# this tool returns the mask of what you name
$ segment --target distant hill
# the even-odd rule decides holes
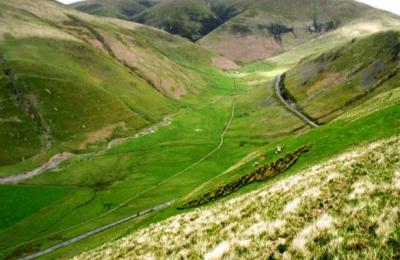
[[[232,0],[166,0],[154,2],[137,12],[132,12],[132,15],[117,14],[114,10],[121,10],[120,1],[111,2],[104,0],[89,0],[86,5],[94,5],[99,8],[92,9],[90,13],[122,18],[163,29],[171,33],[180,35],[214,50],[233,60],[245,63],[271,57],[293,48],[314,38],[354,23],[359,23],[379,19],[390,23],[390,20],[398,20],[397,16],[351,0],[250,0],[246,1]],[[86,12],[84,2],[72,6]],[[137,0],[124,1],[124,5],[137,5]]]
[[[239,12],[240,8],[245,6],[240,1],[224,0],[211,1],[209,0],[120,0],[116,1],[106,0],[89,0],[72,4],[71,6],[81,11],[93,14],[104,16],[115,17],[153,26],[163,29],[171,33],[180,35],[194,41],[198,40]],[[235,2],[239,3],[236,6]]]
[[[254,0],[248,2],[247,6],[238,14],[210,33],[200,40],[201,45],[211,48],[228,57],[234,60],[245,62],[268,58],[284,52],[321,35],[326,34],[355,23],[369,22],[375,19],[384,20],[399,19],[393,15],[357,2],[348,0],[300,0],[295,1],[289,0]]]
[[[220,25],[222,22],[219,18],[207,5],[205,1],[189,0],[166,0],[147,10],[131,19],[139,23],[150,25],[156,27],[161,28],[171,33],[180,35],[194,41],[198,40]]]

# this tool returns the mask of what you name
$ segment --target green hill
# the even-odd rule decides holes
[[[285,88],[290,99],[296,103],[296,105],[308,115],[321,123],[325,123],[341,114],[349,109],[362,103],[366,100],[381,93],[398,87],[398,82],[400,79],[400,66],[399,62],[400,44],[400,32],[390,31],[388,32],[380,33],[361,39],[355,39],[349,43],[324,53],[317,57],[307,58],[303,60],[293,69],[286,73]]]
[[[235,66],[232,62],[179,37],[172,36],[164,32],[143,26],[110,19],[106,20],[85,15],[51,1],[42,0],[34,5],[20,0],[1,3],[0,49],[1,89],[0,100],[2,104],[0,112],[0,167],[24,161],[24,165],[29,167],[50,157],[59,152],[83,150],[113,137],[129,135],[148,125],[159,121],[166,115],[176,111],[180,99],[186,96],[196,96],[209,85],[202,75],[188,66],[200,67],[215,64]],[[4,169],[3,175],[9,171]]]

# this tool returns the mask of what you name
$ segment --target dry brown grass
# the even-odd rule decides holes
[[[229,70],[238,69],[240,68],[237,64],[230,60],[221,56],[217,56],[219,57],[213,57],[212,60],[212,64],[216,67],[223,69]]]
[[[109,137],[110,138],[114,130],[120,128],[125,128],[126,126],[125,122],[120,122],[114,124],[108,125],[94,132],[88,133],[86,139],[80,144],[79,149],[84,149],[89,145],[98,142],[102,141],[106,141]]]
[[[217,42],[211,41],[200,41],[201,44],[205,46],[215,50],[219,53],[232,60],[239,60],[244,62],[248,62],[256,60],[269,58],[277,54],[280,47],[273,38],[266,38],[261,36],[251,35],[230,35],[223,38],[223,40]]]
[[[101,32],[107,44],[112,50],[114,56],[123,63],[137,72],[161,92],[174,98],[178,99],[187,94],[186,86],[181,82],[176,79],[175,69],[173,64],[165,58],[157,56],[151,51],[138,47],[134,39],[128,36],[120,34],[117,37],[105,32]],[[185,79],[189,82],[190,78]],[[184,77],[188,77],[185,74]]]

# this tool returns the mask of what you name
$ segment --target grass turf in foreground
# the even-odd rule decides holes
[[[134,234],[104,245],[100,248],[81,255],[74,259],[135,258],[149,257],[169,259],[184,258],[193,258],[218,259],[223,257],[232,258],[263,258],[267,257],[278,258],[306,257],[329,258],[337,257],[344,258],[395,258],[400,256],[398,249],[400,245],[399,229],[400,209],[398,205],[400,198],[400,138],[396,137],[359,148],[335,158],[323,164],[312,167],[293,176],[243,196],[210,207],[174,217],[144,229]]]

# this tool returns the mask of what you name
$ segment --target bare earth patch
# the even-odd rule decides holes
[[[222,69],[231,70],[240,68],[237,64],[230,60],[224,57],[218,56],[220,57],[213,57],[212,60],[212,65],[216,66],[217,67]]]
[[[118,128],[125,128],[126,126],[125,122],[120,122],[114,124],[108,125],[97,131],[90,133],[88,133],[86,139],[80,144],[79,149],[85,149],[88,145],[101,141],[105,141],[106,139],[110,138],[114,130]]]
[[[322,80],[319,81],[308,87],[306,92],[307,96],[312,96],[317,94],[321,91],[325,91],[331,87],[332,87],[338,84],[343,77],[344,76],[340,73],[332,73],[328,75],[325,75]]]
[[[268,38],[251,35],[244,36],[240,35],[235,35],[224,38],[223,40],[214,43],[205,42],[201,44],[216,50],[219,53],[230,59],[235,61],[238,60],[245,62],[247,62],[269,58],[277,54],[280,47],[273,38]]]
[[[118,40],[115,36],[108,33],[102,32],[102,35],[116,58],[135,72],[144,78],[155,88],[161,92],[170,96],[176,99],[179,99],[187,93],[185,86],[180,82],[177,79],[175,72],[177,70],[168,60],[161,58],[150,52],[142,48],[138,47],[134,39],[123,35],[118,35]],[[183,75],[183,77],[187,77],[186,80],[190,81],[189,75]]]

